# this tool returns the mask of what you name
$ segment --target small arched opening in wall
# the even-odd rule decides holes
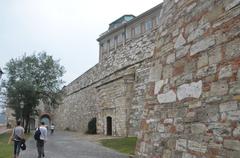
[[[95,117],[91,119],[88,123],[88,129],[86,133],[89,134],[97,134],[97,129],[96,122],[97,124],[97,120]]]
[[[39,120],[40,122],[44,122],[44,124],[45,124],[47,128],[49,128],[51,124],[51,119],[50,114],[46,113],[40,115]]]
[[[111,137],[112,133],[112,117],[108,116],[106,119],[107,127],[107,135],[110,135]]]

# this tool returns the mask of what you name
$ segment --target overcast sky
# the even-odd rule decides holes
[[[53,55],[54,59],[60,59],[60,64],[64,66],[66,70],[66,72],[63,78],[66,82],[65,85],[71,82],[98,62],[98,43],[96,40],[99,36],[99,35],[107,30],[110,23],[125,14],[132,14],[136,16],[146,11],[162,2],[162,0],[120,0],[116,1],[112,0],[0,0],[0,68],[4,67],[7,62],[12,58],[20,57],[25,53],[28,55],[40,51],[46,51],[49,55]]]

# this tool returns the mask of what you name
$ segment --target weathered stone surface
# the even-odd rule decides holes
[[[179,100],[180,100],[191,97],[194,98],[199,98],[201,96],[202,92],[202,82],[201,80],[197,82],[193,82],[189,84],[184,84],[182,85],[177,88],[177,96]]]
[[[222,82],[213,82],[211,86],[210,95],[213,96],[221,96],[227,94],[228,90],[228,84],[224,81],[220,81]]]
[[[240,127],[238,127],[234,129],[233,132],[233,136],[235,137],[239,137],[240,135]]]
[[[199,100],[198,102],[192,103],[189,104],[189,108],[191,109],[201,107],[202,105],[202,104]]]
[[[232,67],[233,66],[229,65],[227,66],[226,66],[220,69],[219,75],[219,79],[226,78],[227,77],[231,77],[232,75]]]
[[[201,134],[206,132],[207,130],[207,128],[205,124],[201,123],[194,123],[196,124],[192,124],[191,127],[191,132],[194,134]]]
[[[182,158],[195,158],[197,157],[188,153],[186,153],[184,152],[182,156]]]
[[[200,68],[204,66],[208,65],[208,55],[207,54],[203,54],[199,59],[198,62],[197,66],[199,67],[197,68]]]
[[[224,5],[225,3],[225,10],[229,10],[237,5],[239,5],[240,4],[240,0],[229,0],[229,2],[225,2]]]
[[[175,43],[174,48],[177,49],[181,48],[186,42],[186,41],[182,34],[180,34],[177,38]]]
[[[240,81],[237,82],[232,85],[231,86],[229,93],[233,95],[240,94]]]
[[[163,73],[162,76],[163,74],[163,79],[167,79],[172,77],[173,72],[173,68],[172,65],[168,65],[164,67],[163,69]]]
[[[168,91],[167,93],[163,93],[158,95],[157,98],[160,104],[161,103],[169,103],[177,101],[176,100],[176,95],[174,91],[172,90]]]
[[[171,63],[175,62],[175,53],[171,53],[173,54],[168,55],[166,61],[167,64],[171,64]]]
[[[220,112],[234,111],[238,109],[238,105],[236,101],[230,101],[232,102],[228,102],[222,103],[220,105]]]
[[[223,113],[221,117],[224,118],[226,117],[227,120],[238,121],[240,120],[240,110],[236,110],[238,111],[233,111],[225,112],[224,115]]]
[[[236,40],[232,41],[227,44],[226,45],[226,50],[225,54],[227,58],[227,59],[231,59],[237,57],[239,57],[240,55],[240,48],[239,46],[240,40],[238,37]]]
[[[225,139],[223,144],[224,148],[235,150],[240,151],[240,141],[236,140]]]
[[[189,140],[188,143],[188,149],[190,149],[190,150],[202,153],[206,153],[207,149],[207,148],[206,144],[202,143],[201,143],[194,141]]]
[[[216,64],[220,63],[222,59],[221,47],[217,47],[214,49],[210,50],[209,57],[209,65]]]
[[[181,151],[187,151],[187,140],[185,139],[177,139],[176,142],[176,150]]]
[[[157,95],[162,88],[162,87],[168,83],[168,79],[164,80],[160,80],[155,82],[154,94]]]
[[[157,63],[155,63],[155,67],[154,65],[150,70],[149,82],[150,81],[156,81],[160,80],[162,72],[162,65]]]
[[[178,49],[177,51],[176,49],[176,59],[179,59],[185,56],[186,56],[189,51],[190,45],[187,45],[183,47]]]
[[[213,65],[202,67],[204,68],[198,69],[196,76],[199,78],[205,77],[216,73],[217,71],[217,67],[214,63]]]
[[[197,42],[191,46],[190,51],[190,55],[192,56],[202,51],[207,49],[215,44],[215,42],[214,38],[210,37],[209,38],[202,40],[198,42]]]

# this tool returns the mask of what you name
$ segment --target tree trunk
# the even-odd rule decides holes
[[[24,126],[25,133],[30,133],[30,132],[29,128],[30,130],[29,125],[30,119],[29,114],[26,118],[25,128]]]

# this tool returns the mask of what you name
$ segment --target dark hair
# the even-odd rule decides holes
[[[41,121],[41,125],[44,125],[46,123],[42,122]]]
[[[17,122],[17,126],[20,126],[21,125],[21,121],[19,119]]]

